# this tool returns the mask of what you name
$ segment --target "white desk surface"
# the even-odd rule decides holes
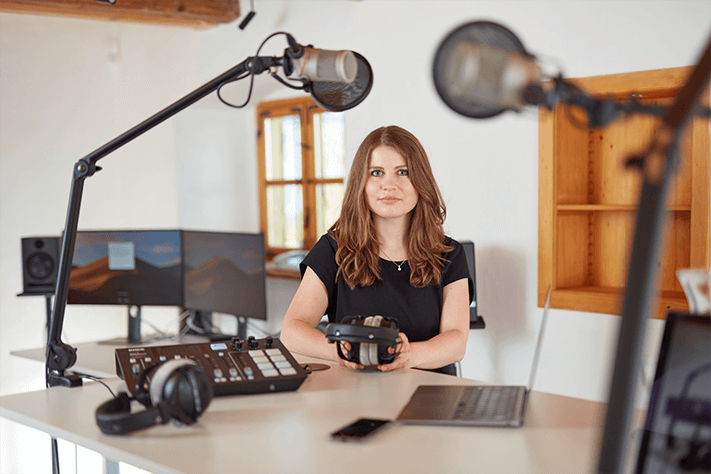
[[[129,344],[116,339],[103,341],[79,343],[77,344],[67,343],[76,349],[77,361],[70,371],[102,378],[116,376],[115,348],[138,346],[138,344]],[[11,355],[45,363],[46,359],[46,348],[37,348],[12,351]],[[179,340],[167,339],[155,340],[139,345],[144,346],[202,342],[206,340],[196,336],[184,336]]]
[[[598,440],[604,420],[605,404],[533,391],[524,428],[477,428],[417,426],[395,424],[371,440],[361,443],[341,443],[328,439],[331,432],[360,417],[394,419],[420,384],[473,384],[472,380],[416,370],[400,370],[390,373],[354,371],[330,362],[331,369],[312,373],[297,391],[281,393],[216,397],[196,424],[190,426],[160,425],[126,435],[104,435],[95,423],[95,408],[111,397],[105,386],[90,381],[77,388],[54,387],[49,389],[0,397],[0,416],[26,425],[93,450],[114,461],[123,461],[153,473],[355,473],[460,473],[593,472],[597,462]],[[106,380],[116,392],[125,389],[123,382],[116,377]],[[315,360],[295,355],[301,363]]]

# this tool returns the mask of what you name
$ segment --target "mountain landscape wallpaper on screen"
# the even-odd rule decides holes
[[[87,231],[78,233],[69,285],[68,304],[154,305],[183,307],[187,309],[224,313],[266,320],[265,271],[264,243],[262,234],[177,231]],[[113,245],[114,251],[110,251],[111,244],[123,244],[121,252],[132,249],[117,257],[117,245]],[[119,269],[110,264],[110,258],[122,258]]]
[[[77,237],[69,285],[68,304],[120,304],[143,305],[171,305],[182,306],[183,301],[182,274],[182,261],[180,253],[180,241],[178,232],[166,231],[152,232],[129,231],[125,232],[80,232]],[[132,242],[135,250],[135,268],[128,270],[114,270],[109,268],[108,244],[112,242]]]
[[[81,302],[85,304],[119,304],[152,305],[174,305],[178,306],[182,305],[181,276],[181,268],[180,264],[162,268],[156,267],[136,257],[136,268],[132,270],[110,270],[108,264],[108,256],[103,258],[83,267],[74,267],[71,273],[68,298],[69,303]],[[126,299],[118,299],[117,295]]]
[[[183,234],[184,260],[185,306],[192,309],[218,312],[259,319],[266,319],[265,279],[263,241],[261,234],[231,234],[186,232]]]

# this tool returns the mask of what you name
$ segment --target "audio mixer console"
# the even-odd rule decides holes
[[[142,373],[163,362],[173,359],[189,358],[199,364],[210,376],[213,382],[215,396],[228,395],[264,393],[296,390],[306,378],[308,374],[286,349],[278,338],[270,337],[259,339],[250,336],[246,341],[235,337],[230,341],[211,342],[156,346],[144,346],[115,349],[117,375],[124,380],[129,391],[134,394],[138,388],[139,378]]]

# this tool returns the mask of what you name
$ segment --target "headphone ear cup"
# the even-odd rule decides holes
[[[151,403],[157,407],[166,407],[170,416],[186,424],[193,423],[208,406],[213,396],[213,387],[206,372],[191,359],[174,359],[164,363],[157,368],[150,384],[149,391]]]
[[[177,393],[176,407],[184,417],[181,421],[187,424],[195,422],[200,415],[206,410],[214,395],[213,386],[212,382],[206,372],[202,367],[195,365],[195,367],[187,367],[181,370],[182,376],[178,377],[174,376],[169,380],[175,380]],[[167,387],[163,390],[170,396],[170,389]]]
[[[162,403],[164,403],[164,389],[169,379],[174,372],[182,367],[195,364],[189,359],[171,359],[161,364],[156,370],[150,382],[149,389],[150,401],[153,406],[157,406]]]

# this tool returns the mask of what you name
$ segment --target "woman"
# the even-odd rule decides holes
[[[464,250],[458,242],[445,236],[443,229],[446,209],[423,147],[411,133],[397,126],[388,126],[372,131],[359,147],[350,170],[340,217],[312,249],[301,264],[302,280],[284,319],[280,338],[289,350],[305,355],[338,361],[344,366],[355,369],[364,366],[339,358],[335,344],[329,344],[325,335],[315,328],[325,313],[330,322],[339,322],[347,315],[394,317],[398,322],[400,342],[396,350],[399,354],[391,363],[378,365],[380,371],[412,367],[455,374],[453,364],[464,357],[469,330],[469,305],[472,292]]]

